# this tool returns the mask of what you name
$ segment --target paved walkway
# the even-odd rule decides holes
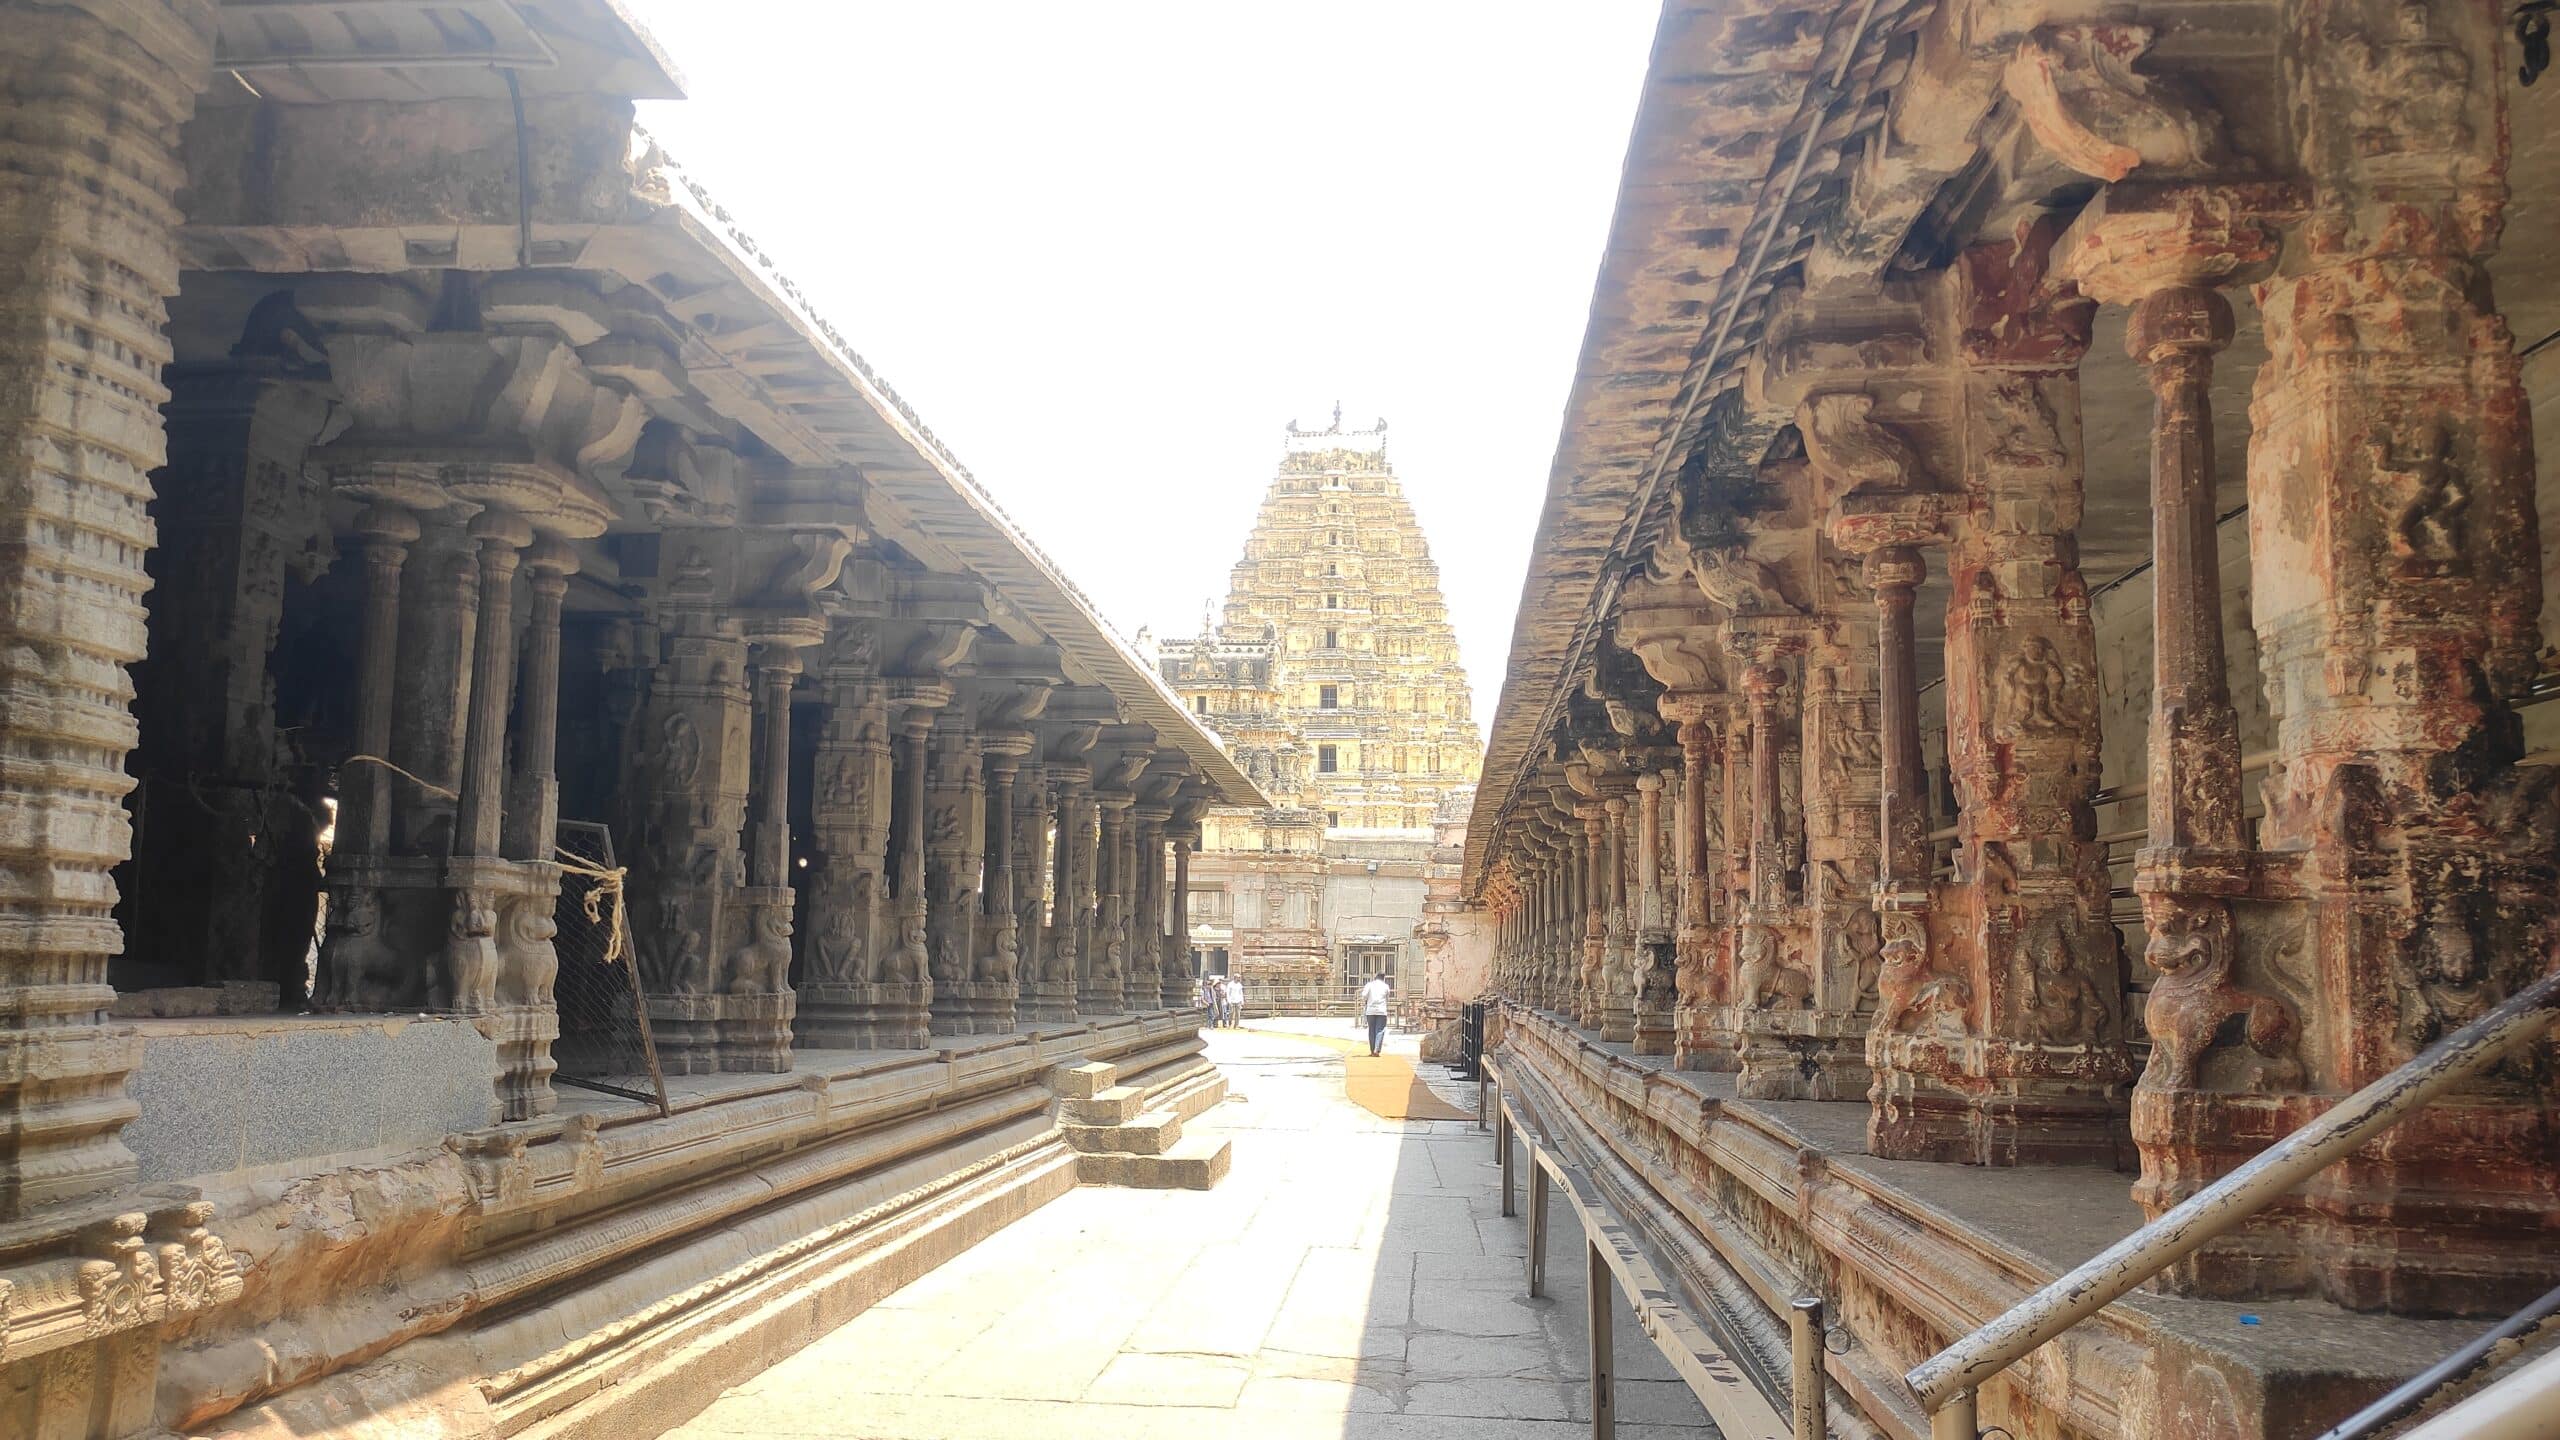
[[[729,1394],[674,1435],[696,1440],[773,1436],[873,1440],[1549,1440],[1588,1434],[1580,1236],[1559,1204],[1545,1300],[1524,1298],[1525,1222],[1500,1218],[1491,1141],[1465,1121],[1383,1121],[1345,1100],[1341,1055],[1287,1034],[1276,1028],[1211,1032],[1211,1055],[1228,1069],[1234,1095],[1187,1128],[1234,1138],[1234,1170],[1208,1193],[1080,1189],[1026,1218]],[[1617,1328],[1619,1434],[1627,1440],[1712,1440],[1702,1409],[1628,1320]]]

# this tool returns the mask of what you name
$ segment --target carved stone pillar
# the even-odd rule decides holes
[[[753,752],[746,638],[740,621],[732,617],[713,565],[698,552],[681,562],[661,601],[662,651],[637,728],[633,827],[639,839],[631,869],[629,915],[660,1064],[670,1074],[714,1073],[719,1069],[725,939],[740,932],[736,890],[745,883],[741,845]]]
[[[984,907],[981,891],[985,809],[982,757],[966,705],[953,705],[940,716],[935,729],[926,825],[927,892],[929,899],[928,939],[933,981],[932,1031],[936,1034],[1002,1033],[1011,1029],[1012,986],[996,986],[977,978],[978,924]],[[1005,1021],[1001,1031],[990,1029],[1000,1012]]]
[[[380,888],[384,863],[390,853],[393,775],[381,765],[358,764],[342,770],[339,823],[329,863],[329,909],[320,958],[319,1002],[334,1009],[385,1009],[400,997],[399,959],[383,935]],[[354,743],[357,754],[384,757],[390,752],[395,680],[398,668],[403,566],[421,528],[411,512],[378,504],[358,514],[357,529],[363,538],[366,596],[358,659]]]
[[[922,703],[923,698],[938,698],[947,704],[949,692],[946,686],[934,697],[909,697],[899,713],[894,765],[893,843],[896,855],[895,889],[892,901],[895,928],[883,970],[884,995],[877,1026],[882,1048],[925,1048],[930,1042],[930,1007],[936,987],[930,971],[928,875],[928,780],[935,715],[941,705]]]
[[[1200,817],[1207,807],[1204,801],[1185,799],[1175,806],[1173,826],[1167,831],[1173,847],[1173,877],[1171,886],[1169,928],[1164,940],[1163,985],[1162,1004],[1175,1009],[1192,1008],[1195,985],[1190,962],[1190,931],[1189,908],[1191,856],[1201,837]]]
[[[559,803],[557,756],[560,703],[562,610],[570,576],[579,568],[576,550],[557,538],[543,537],[526,552],[529,602],[517,703],[516,754],[507,809],[505,851],[509,858],[524,861],[554,860]]]
[[[1664,717],[1675,721],[1682,754],[1680,822],[1682,834],[1679,875],[1679,921],[1676,937],[1677,974],[1674,1047],[1675,1065],[1683,1069],[1698,1068],[1698,1029],[1708,1022],[1708,1011],[1725,1003],[1729,988],[1714,941],[1712,900],[1714,860],[1709,822],[1711,799],[1709,773],[1714,763],[1715,735],[1710,717],[1715,707],[1707,696],[1673,694],[1662,701]]]
[[[529,1119],[553,1110],[551,1048],[560,1031],[553,995],[558,963],[553,941],[560,871],[548,854],[521,862],[504,856],[506,726],[516,665],[513,584],[534,529],[520,517],[493,506],[473,518],[469,532],[477,544],[477,599],[461,770],[451,854],[446,870],[448,933],[429,981],[429,1006],[476,1016],[498,1047],[497,1094],[507,1119]]]
[[[261,981],[276,986],[283,1009],[300,1009],[316,897],[317,822],[292,787],[301,777],[278,726],[270,674],[289,573],[313,575],[323,560],[323,488],[304,458],[333,412],[323,388],[290,378],[283,364],[254,357],[213,366],[172,368],[166,418],[169,464],[155,476],[148,653],[134,668],[134,711],[141,735],[131,766],[138,781],[134,861],[118,875],[125,950],[112,967],[119,990]]]
[[[1098,812],[1097,864],[1092,881],[1095,901],[1086,968],[1079,982],[1078,1011],[1085,1016],[1116,1014],[1125,1008],[1129,882],[1127,833],[1133,797],[1122,789],[1097,789],[1091,803]]]
[[[764,620],[753,637],[753,787],[746,853],[746,882],[734,895],[738,914],[727,953],[723,983],[720,1068],[730,1072],[781,1073],[789,1071],[797,999],[790,984],[796,895],[791,879],[790,726],[793,690],[804,668],[803,649],[824,637],[822,623],[810,619],[795,621]]]
[[[1671,924],[1661,887],[1662,799],[1666,781],[1661,773],[1648,772],[1638,776],[1637,864],[1640,886],[1637,906],[1635,999],[1632,1033],[1636,1054],[1673,1054],[1673,1008],[1675,1003]]]
[[[1132,1009],[1152,1009],[1162,1002],[1167,987],[1164,974],[1164,920],[1166,885],[1165,827],[1172,817],[1171,805],[1143,801],[1134,807],[1131,840],[1135,856],[1127,1002]]]
[[[132,1030],[110,1024],[109,956],[119,947],[110,870],[129,854],[124,757],[135,741],[124,668],[144,654],[148,476],[163,460],[164,299],[178,288],[177,135],[209,66],[214,19],[208,5],[130,0],[114,5],[14,7],[0,77],[16,109],[0,207],[0,324],[16,349],[0,379],[0,430],[10,462],[3,530],[12,560],[0,578],[0,682],[12,699],[0,739],[13,778],[0,795],[0,1115],[12,1140],[0,1158],[0,1219],[123,1186],[136,1163],[118,1135],[136,1111],[123,1086],[140,1053]]]
[[[1577,805],[1573,812],[1582,825],[1576,849],[1579,888],[1581,955],[1573,993],[1573,1011],[1577,1024],[1586,1029],[1599,1029],[1605,1002],[1606,915],[1610,888],[1608,877],[1607,813],[1603,803],[1595,799]]]
[[[984,1033],[1009,1033],[1014,1029],[1021,988],[1019,910],[1016,900],[1016,810],[1013,794],[1022,756],[1028,753],[1034,741],[1028,732],[997,732],[981,737],[984,760],[984,889],[974,981],[993,988],[980,1015]]]
[[[1733,983],[1728,1025],[1737,1045],[1738,1093],[1758,1098],[1807,1098],[1809,1064],[1818,1075],[1836,1076],[1841,1067],[1838,1018],[1818,1004],[1817,963],[1811,954],[1811,914],[1790,882],[1797,843],[1789,831],[1785,788],[1791,703],[1797,693],[1787,662],[1807,648],[1801,622],[1777,617],[1738,617],[1728,625],[1727,642],[1738,661],[1750,743],[1748,865],[1744,903],[1735,914]]]
[[[1948,980],[1941,1008],[1879,1027],[1868,1143],[1876,1156],[2006,1165],[2054,1162],[2114,1165],[2123,1149],[2122,1101],[2130,1068],[2121,1037],[2122,972],[2090,802],[2099,774],[2095,647],[2075,543],[2082,495],[2077,364],[2087,344],[2089,304],[2046,283],[2042,237],[2032,232],[2015,244],[1982,245],[1960,257],[1947,279],[1958,383],[1956,458],[1964,499],[1952,524],[1946,652],[1950,768],[1959,803],[1959,880],[1941,895],[1936,941]]]
[[[1037,989],[1034,1018],[1052,1023],[1077,1019],[1093,858],[1092,815],[1089,791],[1092,770],[1082,761],[1052,759],[1047,767],[1056,791],[1055,828],[1055,861],[1051,920],[1044,948],[1045,968]]]
[[[1626,1043],[1634,1039],[1635,968],[1629,873],[1632,866],[1631,803],[1622,789],[1603,799],[1603,935],[1598,1027],[1603,1039]],[[1622,787],[1629,783],[1622,776],[1618,782]]]
[[[879,671],[879,622],[867,619],[838,620],[835,640],[822,659],[826,725],[818,743],[811,798],[813,873],[804,889],[797,933],[803,971],[795,1008],[795,1036],[803,1048],[871,1048],[882,1044],[883,1005],[891,1005],[895,955],[889,926],[887,860],[893,793],[889,702]],[[896,1004],[906,1003],[902,983]]]
[[[1812,991],[1798,1042],[1796,1098],[1859,1099],[1870,1089],[1865,1040],[1876,998],[1881,946],[1874,900],[1879,864],[1880,749],[1877,648],[1874,625],[1866,616],[1843,606],[1818,615],[1804,660],[1803,808],[1806,859],[1803,900],[1810,913],[1808,977]]]
[[[1013,843],[1011,849],[1015,879],[1014,907],[1019,991],[1017,1014],[1021,1021],[1042,1021],[1040,986],[1048,971],[1046,920],[1051,867],[1049,840],[1051,823],[1047,765],[1033,757],[1020,763],[1013,789]]]

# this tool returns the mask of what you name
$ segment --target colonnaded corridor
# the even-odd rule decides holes
[[[1588,1434],[1582,1241],[1568,1205],[1555,1207],[1545,1299],[1525,1297],[1526,1220],[1501,1217],[1492,1142],[1468,1120],[1383,1120],[1347,1099],[1342,1022],[1278,1021],[1211,1033],[1209,1055],[1228,1071],[1233,1094],[1192,1128],[1234,1139],[1234,1171],[1211,1192],[1080,1188],[982,1243],[725,1396],[672,1435],[687,1440],[764,1436],[934,1440],[979,1436],[1018,1440],[1192,1440],[1227,1436],[1277,1440],[1536,1440]],[[1629,1320],[1615,1328],[1619,1435],[1637,1440],[1713,1436],[1703,1409]],[[1416,1037],[1395,1036],[1397,1051],[1410,1060]]]

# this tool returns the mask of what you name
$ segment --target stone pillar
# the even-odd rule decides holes
[[[933,985],[932,1028],[934,1034],[960,1035],[990,1033],[995,1011],[1003,1011],[1010,1031],[1011,987],[995,987],[977,978],[978,922],[982,915],[981,866],[984,850],[984,780],[981,755],[966,705],[953,705],[940,716],[935,728],[926,825],[927,894],[929,899],[928,938]]]
[[[251,357],[210,367],[172,366],[166,416],[169,464],[155,475],[153,579],[147,654],[133,669],[134,711],[141,739],[130,766],[142,788],[135,802],[134,860],[118,878],[125,949],[112,968],[119,990],[261,981],[275,986],[284,1010],[302,1008],[307,951],[317,906],[312,862],[318,852],[318,825],[302,799],[288,791],[290,754],[277,726],[270,674],[288,574],[319,559],[324,491],[304,457],[332,413],[324,388],[285,376],[279,363]]]
[[[1944,1009],[1875,1043],[1869,1149],[1880,1157],[2009,1165],[2053,1162],[2115,1165],[2125,1145],[2121,1110],[2130,1067],[2121,1036],[2122,972],[2091,800],[2100,773],[2095,645],[2075,544],[2082,498],[2077,364],[2087,344],[2089,304],[2045,282],[2043,235],[2031,231],[2014,243],[1985,244],[1961,255],[1946,279],[1958,391],[1955,455],[1964,501],[1952,503],[1946,655],[1949,762],[1959,804],[1959,880],[1942,894],[1938,940],[1949,981]]]
[[[891,821],[893,781],[889,699],[878,672],[879,624],[871,620],[845,620],[822,662],[826,726],[818,742],[811,801],[813,866],[796,926],[803,976],[795,1002],[795,1037],[803,1048],[850,1049],[878,1047],[888,1010],[904,1011],[914,976],[901,977],[888,921],[887,851]]]
[[[473,1015],[498,1046],[497,1097],[505,1119],[524,1119],[550,1113],[555,1104],[550,1084],[559,1025],[553,994],[558,964],[554,940],[559,871],[548,855],[525,861],[508,860],[504,848],[506,728],[516,667],[513,592],[515,577],[535,532],[522,518],[495,507],[482,510],[468,528],[478,547],[476,620],[465,708],[465,734],[451,854],[445,872],[448,932],[429,980],[429,1007]],[[556,612],[553,618],[553,681],[557,673]],[[556,728],[556,698],[549,715]]]
[[[479,589],[479,562],[468,536],[447,511],[425,515],[425,528],[404,569],[397,665],[394,672],[390,760],[425,785],[395,776],[391,787],[391,856],[409,859],[451,853],[456,843],[456,810],[461,789]],[[400,890],[416,889],[425,879],[423,872],[403,875]],[[390,915],[385,922],[399,929],[410,916]],[[386,896],[386,903],[402,909],[407,896]]]
[[[1607,868],[1609,851],[1606,835],[1607,812],[1603,803],[1595,799],[1575,806],[1575,816],[1583,824],[1578,850],[1582,946],[1581,960],[1574,995],[1575,1022],[1585,1029],[1599,1029],[1605,1004],[1606,913],[1610,891]]]
[[[1629,890],[1631,806],[1623,788],[1603,798],[1603,944],[1598,1027],[1603,1039],[1627,1044],[1634,1039],[1635,984],[1632,921]],[[1618,786],[1630,783],[1620,776]]]
[[[1687,695],[1665,698],[1664,715],[1675,722],[1682,755],[1680,820],[1683,834],[1679,880],[1680,921],[1676,939],[1677,973],[1674,1049],[1676,1068],[1700,1069],[1700,1028],[1708,1023],[1708,1013],[1729,997],[1729,976],[1720,964],[1721,955],[1714,943],[1712,898],[1714,861],[1709,824],[1711,797],[1708,774],[1714,762],[1715,738],[1708,697]]]
[[[1050,814],[1046,764],[1035,757],[1021,762],[1014,784],[1012,812],[1015,928],[1019,985],[1017,1013],[1021,1020],[1038,1021],[1048,1018],[1041,1013],[1041,985],[1049,970],[1046,927],[1046,896],[1052,864],[1049,851]]]
[[[735,1072],[788,1072],[797,1000],[790,984],[796,897],[790,874],[791,707],[793,690],[804,667],[802,648],[822,638],[823,626],[813,619],[796,623],[765,623],[753,638],[753,784],[746,850],[746,882],[735,894],[737,917],[726,957],[720,1027],[720,1069]]]
[[[124,757],[135,741],[125,668],[144,653],[148,474],[163,462],[164,299],[178,288],[177,132],[207,71],[215,19],[205,4],[127,0],[78,6],[13,7],[0,73],[14,116],[0,199],[0,326],[16,348],[0,376],[0,428],[9,458],[0,665],[11,701],[0,739],[13,779],[0,793],[0,1108],[11,1141],[0,1155],[0,1219],[119,1188],[132,1179],[135,1161],[118,1136],[136,1111],[123,1086],[140,1053],[131,1029],[110,1024],[109,957],[119,948],[110,871],[129,854]]]
[[[1195,1003],[1196,979],[1191,971],[1189,905],[1191,856],[1200,839],[1200,817],[1206,803],[1187,799],[1176,805],[1173,824],[1168,831],[1173,853],[1173,872],[1169,902],[1169,927],[1164,940],[1163,989],[1162,1002],[1169,1008],[1190,1008]]]
[[[883,1048],[922,1049],[930,1044],[930,1009],[936,987],[930,969],[928,881],[927,782],[936,706],[910,703],[900,713],[896,757],[894,827],[898,858],[894,901],[895,933],[883,980],[892,992],[886,996],[878,1026]]]
[[[1021,936],[1016,890],[1017,812],[1013,794],[1022,758],[1034,743],[1029,732],[990,733],[981,739],[984,758],[984,888],[975,981],[988,989],[980,1016],[984,1033],[1010,1033],[1015,1027],[1021,988]]]
[[[1786,798],[1788,703],[1795,689],[1787,662],[1807,648],[1800,621],[1780,617],[1737,617],[1728,625],[1727,642],[1738,661],[1750,743],[1748,862],[1744,905],[1736,912],[1733,929],[1735,954],[1729,1024],[1737,1046],[1738,1093],[1758,1098],[1807,1098],[1805,1064],[1818,1050],[1836,1062],[1838,1025],[1817,1004],[1817,964],[1810,954],[1810,914],[1788,882],[1795,845],[1789,832]]]
[[[1648,771],[1638,777],[1637,869],[1640,880],[1635,941],[1637,965],[1635,1007],[1632,1036],[1637,1054],[1673,1054],[1674,975],[1670,918],[1666,912],[1661,883],[1662,799],[1666,781],[1661,773]]]
[[[557,763],[561,669],[561,619],[569,577],[579,566],[575,550],[564,542],[547,537],[537,541],[525,555],[530,599],[518,693],[515,767],[507,811],[505,855],[520,861],[550,861],[554,859],[559,802]]]
[[[1164,925],[1166,885],[1165,827],[1173,815],[1169,804],[1142,802],[1133,809],[1132,841],[1135,855],[1134,882],[1135,905],[1131,927],[1128,1003],[1132,1009],[1156,1009],[1171,989],[1178,997],[1179,987],[1170,985],[1166,975]]]
[[[357,764],[341,768],[341,807],[329,867],[329,908],[320,957],[319,1002],[326,1008],[356,1010],[384,1009],[402,997],[399,961],[383,933],[380,889],[384,864],[390,853],[394,776],[380,764]],[[413,514],[396,506],[374,505],[359,514],[355,525],[362,538],[367,590],[358,657],[354,743],[357,754],[385,758],[390,751],[399,644],[403,567],[421,527]]]
[[[744,882],[741,842],[752,761],[752,696],[747,681],[747,644],[740,621],[732,617],[713,567],[697,553],[681,565],[661,602],[662,652],[638,726],[633,828],[639,839],[632,866],[629,916],[659,1060],[668,1074],[713,1073],[719,1069],[725,943],[740,931],[735,892]]]
[[[1087,962],[1078,993],[1078,1012],[1087,1016],[1114,1014],[1123,1010],[1127,951],[1127,899],[1126,834],[1133,797],[1124,790],[1099,790],[1091,803],[1099,811],[1097,861],[1092,880],[1095,905],[1088,941]]]
[[[1085,909],[1090,888],[1092,849],[1089,791],[1091,768],[1080,761],[1051,760],[1047,768],[1056,789],[1055,828],[1055,861],[1050,925],[1044,946],[1046,966],[1038,983],[1034,1019],[1061,1023],[1077,1019],[1084,951]]]

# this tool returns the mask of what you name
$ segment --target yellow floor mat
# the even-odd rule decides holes
[[[1301,1040],[1344,1053],[1348,1098],[1381,1118],[1421,1120],[1471,1120],[1477,1117],[1447,1102],[1429,1089],[1410,1061],[1394,1055],[1370,1057],[1365,1039],[1343,1039],[1292,1032],[1257,1031],[1262,1035]]]

